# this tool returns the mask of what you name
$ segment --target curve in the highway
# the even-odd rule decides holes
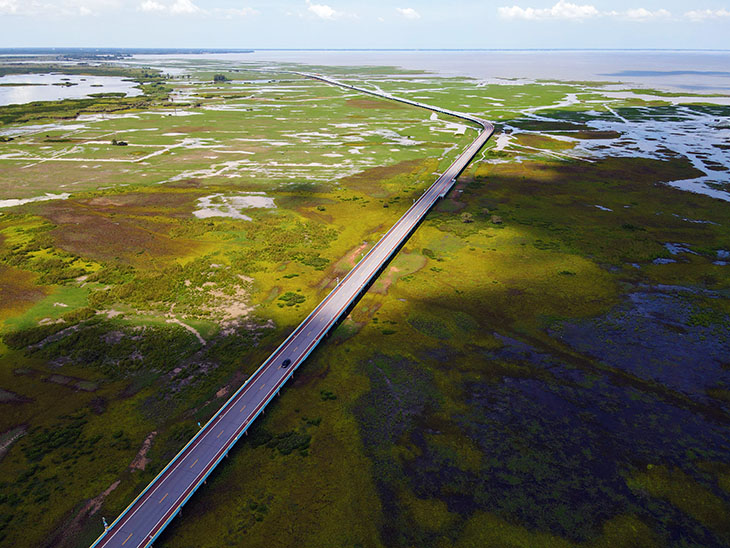
[[[357,300],[410,235],[434,204],[452,188],[455,180],[493,133],[494,129],[490,123],[473,116],[353,86],[320,75],[297,73],[329,84],[401,102],[467,120],[483,127],[481,133],[385,234],[377,243],[201,429],[104,532],[93,544],[91,548],[138,548],[151,545],[181,508],[235,444],[300,365],[339,319]]]

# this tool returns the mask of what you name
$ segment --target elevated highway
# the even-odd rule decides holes
[[[451,189],[456,179],[494,132],[492,124],[476,117],[357,87],[318,75],[298,73],[303,76],[341,87],[457,117],[479,125],[483,129],[478,136],[385,234],[376,244],[216,413],[91,546],[94,548],[138,548],[151,545],[218,464],[227,454],[302,363],[343,315],[357,300],[409,237],[436,202]]]

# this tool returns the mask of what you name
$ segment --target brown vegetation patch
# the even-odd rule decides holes
[[[560,163],[532,163],[528,162],[498,165],[480,164],[477,169],[477,181],[489,179],[490,184],[509,183],[510,192],[519,192],[523,194],[555,192],[545,183],[559,183],[566,182],[582,184],[589,180],[596,180],[609,182],[627,191],[643,190],[649,184],[662,180],[690,179],[701,176],[701,172],[683,159],[663,161],[640,158],[605,158],[591,164],[582,162]],[[676,194],[689,203],[696,203],[696,196],[678,189]],[[509,201],[507,197],[497,201]],[[489,207],[495,205],[484,203]]]
[[[189,217],[195,201],[200,196],[188,193],[176,192],[134,192],[132,193],[98,197],[82,202],[100,213],[122,213],[130,215],[156,216],[161,214],[160,208],[165,208],[164,215],[174,217]]]
[[[143,251],[156,258],[187,256],[195,242],[173,240],[162,233],[171,227],[160,223],[146,223],[140,219],[131,219],[118,215],[106,216],[104,210],[97,210],[75,201],[49,203],[43,210],[43,215],[57,226],[52,232],[58,247],[75,254],[95,259],[108,260],[118,258],[132,262],[131,258]]]
[[[6,315],[17,313],[29,307],[34,303],[48,295],[46,289],[33,284],[34,276],[24,271],[2,265],[0,265],[0,320]]]
[[[553,139],[547,136],[532,134],[519,134],[517,137],[518,144],[539,149],[556,149],[560,150],[574,147],[573,143]]]
[[[201,181],[195,178],[186,179],[167,183],[166,184],[167,187],[174,188],[186,189],[193,188],[199,188],[201,185]]]
[[[591,131],[588,125],[563,121],[549,120],[551,121],[524,119],[511,121],[511,125],[512,125],[521,129],[540,131],[563,131],[582,130]]]
[[[610,130],[599,130],[591,131],[585,130],[587,131],[561,132],[555,135],[559,135],[581,139],[615,139],[621,137],[621,132]]]

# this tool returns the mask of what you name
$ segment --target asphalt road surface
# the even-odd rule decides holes
[[[478,118],[338,82],[323,76],[299,73],[304,76],[342,87],[458,117],[480,125],[482,130],[477,138],[388,231],[315,309],[204,426],[93,544],[94,548],[137,548],[150,545],[176,515],[184,504],[224,457],[271,400],[342,315],[361,295],[364,290],[406,240],[435,203],[451,189],[456,178],[472,159],[493,133],[493,125]],[[284,360],[290,360],[285,368]]]

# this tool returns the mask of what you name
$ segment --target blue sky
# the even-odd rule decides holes
[[[690,3],[673,0],[498,0],[400,1],[369,0],[365,2],[330,0],[76,0],[0,0],[0,47],[62,46],[260,48],[631,48],[730,49],[730,0],[695,0]]]

